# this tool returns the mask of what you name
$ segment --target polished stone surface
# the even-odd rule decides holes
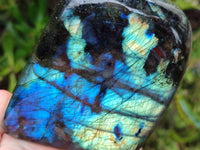
[[[25,69],[17,86],[11,101],[7,110],[4,122],[4,128],[6,132],[18,138],[67,149],[71,150],[75,149],[96,150],[128,150],[140,148],[140,146],[150,134],[158,121],[169,104],[177,88],[184,73],[191,46],[191,32],[190,25],[181,10],[165,0],[69,0],[59,2],[56,12],[47,26],[35,50],[33,57]]]

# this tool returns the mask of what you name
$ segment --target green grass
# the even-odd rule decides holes
[[[7,81],[7,87],[6,87],[9,91],[13,91],[16,84],[18,74],[24,67],[28,58],[29,58],[32,52],[33,47],[40,35],[48,19],[46,15],[47,5],[47,0],[40,0],[40,3],[36,3],[35,1],[30,1],[25,4],[25,0],[20,2],[22,3],[17,5],[18,0],[0,0],[0,24],[4,29],[0,31],[1,36],[0,37],[1,46],[0,49],[0,54],[3,54],[0,57],[0,85]]]
[[[12,92],[15,86],[20,74],[32,52],[34,45],[38,39],[49,17],[47,15],[47,0],[42,0],[38,1],[34,0],[0,0],[0,88],[7,89]],[[200,91],[199,93],[200,85],[200,28],[193,32],[193,45],[187,71],[177,93],[176,94],[172,103],[162,119],[156,129],[145,144],[143,148],[145,150],[200,150]],[[195,0],[175,0],[176,4],[183,9],[194,8],[200,9],[200,7]]]
[[[200,6],[198,0],[170,0],[182,9],[182,10],[187,9],[194,8],[195,9],[199,9],[200,11],[200,7],[198,6]]]

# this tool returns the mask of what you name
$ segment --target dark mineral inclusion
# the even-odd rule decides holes
[[[32,58],[25,69],[17,86],[11,101],[7,110],[3,127],[7,133],[16,137],[27,140],[60,148],[86,150],[129,150],[138,149],[144,141],[150,134],[158,121],[169,104],[175,92],[184,73],[191,46],[191,31],[189,23],[182,11],[166,0],[72,0],[60,1],[56,10],[39,41]]]

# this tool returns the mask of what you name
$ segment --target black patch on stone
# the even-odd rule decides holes
[[[138,137],[141,132],[142,129],[140,127],[139,129],[136,133],[135,136]]]
[[[160,62],[160,58],[156,53],[154,50],[151,50],[147,59],[144,66],[143,67],[146,72],[147,76],[149,76],[151,74],[155,73],[157,70],[157,68]]]
[[[109,7],[109,5],[108,4],[104,4],[100,5],[98,4],[94,5],[82,5],[74,9],[74,15],[80,16],[81,20],[84,25],[83,30],[83,37],[86,41],[87,44],[85,48],[85,51],[90,53],[91,55],[95,54],[96,55],[104,53],[108,51],[113,51],[111,50],[118,52],[122,54],[122,39],[123,41],[122,33],[124,29],[128,24],[128,20],[126,19],[122,19],[121,16],[121,12],[122,12],[127,15],[128,15],[128,10],[121,6],[115,6]],[[120,7],[121,11],[115,12],[112,13],[114,14],[110,14],[109,9],[112,9],[116,7]]]
[[[62,21],[58,22],[57,23],[55,19],[54,21],[50,22],[50,23],[47,27],[45,31],[43,36],[40,38],[39,43],[36,50],[36,56],[39,60],[40,65],[47,67],[51,66],[52,61],[52,57],[54,56],[56,52],[58,47],[62,46],[67,40],[69,36],[69,33],[65,28]]]
[[[166,70],[166,77],[169,77],[173,80],[174,84],[178,84],[182,78],[183,74],[183,71],[185,71],[180,69],[182,68],[180,67],[185,66],[179,62],[178,63],[174,64],[176,63],[169,63]]]

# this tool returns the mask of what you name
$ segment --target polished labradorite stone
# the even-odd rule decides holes
[[[44,31],[37,45],[32,58],[23,73],[8,107],[3,125],[6,132],[18,138],[69,150],[79,149],[80,150],[131,150],[138,149],[150,134],[158,121],[169,104],[177,88],[184,73],[191,45],[191,32],[189,23],[183,12],[169,2],[164,0],[68,0],[60,2],[51,20]]]

